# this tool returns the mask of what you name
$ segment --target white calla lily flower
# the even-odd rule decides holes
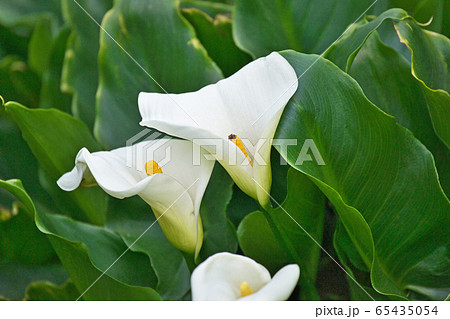
[[[193,272],[191,278],[191,286],[192,298],[194,301],[209,300],[216,300],[231,301],[235,300],[244,301],[282,301],[288,299],[295,287],[298,281],[300,273],[300,269],[298,265],[294,264],[288,265],[281,269],[271,278],[269,271],[264,267],[248,257],[229,253],[217,253],[206,260],[197,267]]]
[[[271,142],[285,106],[297,89],[298,85],[297,75],[291,65],[278,53],[273,53],[268,56],[253,61],[228,78],[194,92],[178,94],[140,93],[138,103],[142,118],[141,125],[157,129],[171,135],[190,140],[204,148],[215,157],[228,172],[238,186],[248,195],[258,200],[263,207],[268,204],[272,177],[270,163]],[[221,145],[216,144],[213,140],[220,141]],[[222,152],[218,152],[217,148],[222,148]]]
[[[81,149],[76,157],[73,170],[63,175],[57,182],[60,188],[69,192],[80,186],[86,186],[99,185],[105,192],[114,197],[121,199],[137,195],[150,205],[167,239],[177,248],[188,253],[197,255],[201,247],[203,239],[203,230],[199,212],[201,201],[212,172],[214,161],[202,160],[199,165],[193,165],[193,145],[189,140],[162,139],[144,142],[110,151],[106,151],[90,153],[86,148]]]

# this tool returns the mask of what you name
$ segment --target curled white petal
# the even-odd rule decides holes
[[[74,169],[61,177],[57,183],[63,190],[70,191],[81,185],[89,186],[96,182],[107,194],[117,198],[123,198],[138,195],[146,201],[152,208],[164,232],[173,245],[182,250],[192,252],[193,247],[198,254],[203,237],[199,212],[200,204],[211,174],[214,162],[203,160],[196,166],[193,162],[193,152],[192,143],[188,141],[171,139],[166,141],[157,140],[148,142],[142,142],[134,145],[113,150],[109,152],[99,152],[91,153],[84,147],[77,155]],[[145,163],[149,160],[153,160],[162,165],[163,174],[155,174],[148,177],[145,171]],[[162,147],[162,143],[167,144]]]
[[[251,300],[287,300],[291,294],[297,283],[300,273],[299,266],[294,264],[285,266],[271,279],[270,274],[266,268],[247,257],[229,253],[217,253],[206,260],[195,269],[191,278],[191,291],[193,300],[240,300],[244,301]],[[241,297],[240,287],[245,281],[254,293],[245,297]]]
[[[210,257],[202,263],[193,271],[191,279],[192,300],[235,300],[241,297],[239,288],[242,282],[247,282],[253,289],[257,290],[261,288],[270,281],[270,274],[266,268],[247,257],[224,252],[225,253],[218,253]]]
[[[269,283],[256,292],[248,296],[238,299],[244,301],[283,301],[288,299],[295,287],[299,278],[300,274],[300,270],[299,266],[295,264],[291,264],[284,267],[277,272]]]
[[[267,203],[271,182],[270,157],[270,144],[285,106],[297,89],[298,85],[297,76],[291,65],[279,53],[273,53],[268,56],[251,62],[229,78],[225,79],[194,92],[175,94],[141,93],[138,100],[140,112],[142,117],[141,125],[152,127],[172,135],[191,140],[202,145],[206,149],[215,155],[216,146],[204,145],[203,141],[212,139],[216,139],[222,142],[223,153],[215,157],[226,169],[240,188],[249,195],[260,201],[263,205]],[[248,141],[248,150],[253,158],[253,169],[240,150],[227,139],[230,134],[235,134],[243,140]],[[266,140],[257,157],[251,150],[262,141]],[[229,151],[237,155],[236,163],[230,163]]]

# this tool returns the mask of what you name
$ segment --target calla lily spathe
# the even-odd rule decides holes
[[[269,271],[264,267],[248,257],[229,253],[217,253],[206,260],[197,267],[193,272],[191,278],[191,286],[192,298],[194,301],[209,300],[216,300],[231,301],[235,300],[244,301],[282,301],[288,299],[295,287],[298,281],[300,273],[299,266],[295,264],[287,265],[280,270],[271,278]]]
[[[185,140],[159,139],[109,151],[91,153],[85,148],[81,149],[76,157],[73,170],[63,175],[57,182],[62,190],[71,191],[81,186],[99,185],[107,194],[120,199],[138,195],[150,205],[160,225],[168,240],[177,248],[188,253],[198,255],[203,239],[203,231],[199,212],[201,201],[213,169],[214,161],[203,160],[199,165],[193,165],[192,157],[193,151],[192,143]]]
[[[291,65],[278,53],[273,53],[268,56],[251,62],[232,76],[194,92],[178,94],[140,93],[138,101],[142,118],[141,125],[157,129],[171,135],[190,140],[206,149],[221,163],[236,183],[245,193],[259,201],[262,206],[268,205],[271,182],[270,154],[271,142],[285,106],[297,89],[298,85],[297,75]],[[212,140],[222,142],[223,152],[217,152],[218,144],[207,142]]]

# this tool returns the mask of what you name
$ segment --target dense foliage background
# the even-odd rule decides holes
[[[140,131],[137,98],[138,92],[190,92],[230,75],[255,58],[290,48],[282,53],[300,76],[298,90],[287,106],[277,131],[276,138],[314,139],[327,165],[318,167],[315,162],[295,163],[303,143],[286,152],[273,150],[273,197],[282,205],[272,212],[272,229],[256,203],[237,188],[221,166],[216,165],[201,207],[205,236],[200,260],[220,251],[240,252],[263,264],[273,273],[287,263],[297,262],[301,268],[300,282],[291,299],[362,300],[369,298],[282,210],[287,210],[375,299],[446,299],[450,291],[449,242],[450,235],[449,176],[450,114],[450,1],[441,0],[243,0],[202,1],[198,0],[8,0],[0,2],[0,179],[0,295],[7,299],[48,300],[76,300],[155,219],[148,205],[138,198],[119,200],[108,197],[100,188],[84,188],[66,194],[54,182],[73,166],[75,156],[82,146],[92,151],[122,147],[127,139]],[[190,300],[190,269],[182,253],[171,246],[156,223],[82,298],[86,300]],[[279,151],[291,166],[280,166]]]

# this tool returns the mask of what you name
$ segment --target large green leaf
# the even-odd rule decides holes
[[[293,52],[284,52],[283,56],[289,61],[298,74],[302,74],[311,64],[316,63],[299,79],[299,88],[286,108],[277,131],[276,138],[298,139],[299,143],[281,154],[292,166],[308,175],[332,202],[345,228],[364,263],[371,271],[372,284],[377,291],[384,294],[404,294],[407,289],[425,293],[430,289],[448,291],[448,250],[450,204],[439,184],[432,156],[427,149],[393,119],[369,102],[356,82],[330,62],[313,55],[306,55]],[[302,142],[312,138],[327,165],[317,165],[316,161],[305,161],[300,163],[297,159],[301,154]]]
[[[301,269],[300,286],[302,299],[309,300],[317,298],[317,293],[314,287],[317,272],[320,253],[320,246],[322,239],[323,221],[325,205],[323,193],[304,175],[294,169],[290,169],[287,176],[288,191],[286,199],[279,207],[270,212],[270,218],[284,239],[294,248],[293,252],[277,242],[276,236],[270,227],[270,223],[263,219],[263,213],[256,212],[246,216],[239,226],[238,235],[240,245],[245,254],[268,267],[272,272],[279,269],[288,263],[298,263]],[[314,238],[315,242],[310,236]]]
[[[369,22],[365,20],[352,27],[346,35],[326,51],[326,57],[356,78],[369,98],[388,113],[395,116],[400,123],[412,131],[435,156],[443,188],[448,192],[449,182],[448,168],[449,154],[448,148],[436,139],[436,133],[448,146],[449,132],[447,124],[450,120],[450,98],[445,89],[449,87],[450,79],[447,60],[450,55],[450,43],[447,38],[428,31],[422,30],[402,9],[391,9]],[[402,41],[408,44],[413,55],[412,66],[393,50],[376,41],[371,35],[381,24],[386,19],[396,21],[397,28]],[[357,65],[353,65],[355,57],[359,58]]]
[[[98,68],[97,59],[99,48],[99,41],[100,29],[96,22],[100,24],[103,16],[112,5],[112,0],[79,0],[76,2],[72,0],[62,0],[62,9],[65,22],[70,26],[72,31],[68,40],[66,53],[64,63],[62,85],[64,92],[73,94],[72,105],[72,113],[86,123],[91,130],[95,119],[95,96],[98,84]]]
[[[78,290],[86,293],[81,297],[86,300],[160,300],[159,296],[152,288],[144,287],[131,286],[114,279],[95,266],[89,257],[86,246],[81,243],[75,243],[56,236],[50,236],[53,245],[64,266],[68,271]]]
[[[349,24],[353,23],[375,1],[371,0],[352,1],[332,0],[309,0],[305,1],[289,0],[237,0],[234,15],[235,23],[233,27],[235,39],[239,46],[256,57],[264,56],[273,51],[288,49],[310,53],[320,53],[325,49],[343,33]]]
[[[369,99],[389,114],[394,116],[399,123],[410,130],[432,153],[435,159],[441,183],[446,193],[450,194],[450,172],[448,168],[450,161],[450,153],[446,145],[436,136],[428,110],[429,106],[425,88],[411,75],[411,66],[398,52],[382,43],[375,31],[367,40],[357,55],[348,73],[356,79]],[[443,121],[446,114],[440,114]]]
[[[195,29],[198,38],[207,51],[210,57],[215,61],[222,71],[225,76],[230,76],[251,61],[251,57],[239,49],[234,42],[232,35],[232,21],[227,15],[217,15],[214,20],[206,14],[196,9],[186,9],[182,11],[184,16]]]
[[[379,16],[369,22],[365,20],[352,26],[341,39],[331,46],[325,53],[325,57],[331,60],[342,69],[348,72],[352,64],[355,57],[367,39],[385,20],[389,19],[393,21],[397,32],[401,42],[405,44],[411,52],[412,57],[411,65],[412,73],[420,83],[421,81],[427,89],[427,96],[429,100],[430,112],[435,128],[442,139],[448,144],[448,127],[446,128],[444,124],[449,117],[449,110],[448,93],[450,89],[449,61],[450,51],[450,40],[442,35],[422,29],[404,10],[398,9],[392,9],[383,13]]]
[[[114,263],[119,256],[127,250],[127,247],[118,235],[101,227],[78,222],[64,216],[46,214],[38,213],[39,219],[38,226],[47,233],[58,235],[71,242],[82,242],[86,247],[91,260],[97,267],[103,271],[108,270],[108,274],[118,280],[125,283],[134,285],[153,286],[156,284],[156,278],[147,259],[143,254],[126,253],[109,269],[107,268]]]
[[[403,9],[390,9],[369,22],[365,19],[351,26],[345,34],[335,43],[326,50],[324,57],[332,61],[343,70],[348,71],[356,55],[366,40],[384,21],[389,19],[394,20],[400,20],[408,18],[409,16]]]
[[[160,299],[158,295],[152,288],[132,285],[135,284],[154,285],[156,278],[145,255],[129,251],[127,247],[117,234],[100,227],[74,221],[69,218],[36,210],[32,201],[25,191],[20,181],[16,180],[2,181],[1,186],[10,192],[24,205],[27,210],[35,215],[36,224],[40,231],[48,235],[53,246],[65,268],[68,272],[78,290],[84,292],[83,298],[87,300],[156,300]]]
[[[345,228],[342,223],[338,221],[336,229],[334,233],[333,243],[334,249],[342,265],[346,271],[346,277],[350,292],[351,300],[372,300],[372,298],[376,300],[388,300],[401,301],[408,300],[406,298],[395,295],[383,295],[376,291],[372,286],[369,269],[362,259]],[[412,293],[408,293],[408,299],[409,299]]]
[[[9,102],[4,105],[7,112],[19,127],[25,140],[26,140],[33,153],[48,176],[48,181],[55,187],[57,179],[64,173],[69,171],[73,168],[75,156],[81,148],[86,147],[91,151],[95,151],[99,150],[99,146],[90,134],[85,124],[65,113],[56,110],[30,109],[13,102]],[[107,198],[103,191],[99,188],[83,188],[66,194],[79,206],[91,223],[102,224],[105,218],[106,202]]]
[[[152,270],[149,261],[144,254],[136,253],[130,251],[126,252],[127,246],[118,235],[101,227],[87,224],[81,222],[77,222],[65,216],[53,215],[38,213],[39,217],[37,223],[41,230],[49,234],[54,234],[61,237],[66,241],[70,241],[76,246],[76,242],[82,243],[86,248],[91,261],[96,267],[102,271],[106,271],[109,276],[124,283],[131,285],[148,286],[156,286],[156,277]],[[70,272],[70,270],[77,265],[72,265],[66,269]],[[56,250],[60,257],[64,252]],[[64,258],[61,259],[64,264]],[[122,253],[125,253],[122,257]]]
[[[401,41],[408,46],[412,54],[412,71],[415,76],[420,79],[430,88],[434,90],[439,90],[450,91],[450,68],[449,64],[450,56],[450,40],[444,36],[430,31],[424,30],[412,19],[405,19],[401,21],[395,21],[394,24]]]
[[[421,29],[412,19],[395,22],[395,27],[402,43],[406,44],[411,51],[412,59],[412,74],[423,84],[428,102],[430,114],[437,134],[448,147],[450,147],[450,129],[448,124],[450,120],[450,40],[444,36],[436,33]]]
[[[160,296],[165,300],[178,300],[182,298],[190,288],[190,273],[182,253],[172,246],[168,241],[162,231],[149,205],[140,198],[136,197],[120,200],[114,199],[110,201],[107,223],[107,227],[115,231],[120,235],[131,251],[141,252],[145,254],[150,258],[150,262],[158,280],[156,289]]]
[[[233,182],[223,167],[216,162],[210,181],[203,197],[200,212],[203,224],[204,234],[203,246],[200,252],[200,258],[204,260],[208,257],[216,253],[225,251],[233,253],[237,252],[237,244],[236,231],[232,223],[228,219],[226,215],[226,208],[231,199]]]
[[[128,139],[141,130],[138,124],[140,119],[137,103],[138,94],[142,91],[153,92],[164,92],[177,93],[196,90],[221,78],[221,73],[217,66],[208,57],[205,50],[196,37],[192,28],[181,15],[174,0],[161,1],[157,0],[142,0],[130,1],[118,0],[111,11],[105,16],[102,26],[110,34],[114,41],[105,33],[101,33],[99,62],[100,70],[100,85],[97,93],[98,101],[98,112],[95,131],[96,135],[106,148],[122,147]]]
[[[403,8],[422,22],[426,22],[433,17],[431,29],[439,32],[444,29],[444,6],[445,0],[386,0],[382,1],[366,0],[358,1],[344,0],[306,0],[302,1],[292,0],[237,0],[234,15],[235,19],[234,30],[234,35],[239,46],[256,57],[265,56],[271,52],[286,49],[291,49],[307,53],[321,53],[342,35],[345,36],[347,27],[366,14],[379,14],[391,8]]]
[[[401,8],[410,13],[418,21],[425,23],[431,21],[427,26],[427,29],[448,35],[450,30],[446,29],[446,16],[449,12],[448,1],[444,0],[387,0],[383,1],[378,1],[374,6],[372,11],[374,14],[378,14],[390,8]]]

